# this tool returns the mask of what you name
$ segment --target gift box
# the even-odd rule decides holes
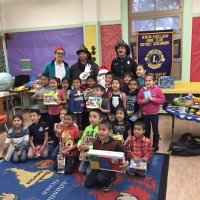
[[[129,171],[135,173],[140,172],[138,173],[144,172],[142,173],[146,173],[147,169],[147,163],[144,161],[141,160],[137,163],[133,161],[135,160],[131,159],[130,162]]]
[[[88,109],[92,109],[99,108],[101,107],[102,99],[102,97],[90,96],[89,98],[88,96],[88,101],[86,102],[86,106]]]
[[[125,172],[121,170],[119,166],[122,165],[125,161],[125,157],[123,152],[108,151],[98,150],[94,150],[92,149],[88,151],[88,154],[91,168],[94,169],[105,170],[119,172],[123,173]]]
[[[158,85],[160,88],[167,89],[174,89],[174,77],[166,76],[161,76],[158,81]]]
[[[46,105],[58,105],[58,98],[59,100],[58,96],[58,92],[56,91],[50,91],[43,94],[43,104]]]

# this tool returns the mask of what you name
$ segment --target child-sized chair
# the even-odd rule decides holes
[[[0,115],[0,125],[1,123],[4,127],[6,131],[7,132],[8,132],[8,128],[6,123],[7,121],[7,115]]]

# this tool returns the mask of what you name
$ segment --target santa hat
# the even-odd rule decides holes
[[[99,74],[103,74],[109,72],[110,72],[110,68],[106,66],[103,66],[99,67]]]

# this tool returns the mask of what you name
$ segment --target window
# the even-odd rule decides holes
[[[136,40],[137,32],[140,31],[166,30],[171,29],[175,30],[174,39],[174,66],[172,69],[172,74],[177,80],[181,80],[181,48],[182,28],[181,30],[182,24],[182,14],[183,0],[129,0],[129,40],[131,45],[131,49],[134,49],[133,53],[133,57],[136,58]]]

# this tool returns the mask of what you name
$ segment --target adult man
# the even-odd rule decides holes
[[[91,60],[91,54],[88,50],[83,44],[77,52],[76,52],[79,58],[77,62],[71,66],[70,71],[70,76],[72,80],[75,78],[80,78],[82,84],[86,84],[86,81],[87,77],[91,75],[92,76],[96,78],[98,74],[98,65]]]
[[[57,47],[55,50],[55,59],[47,63],[43,72],[42,71],[42,75],[46,75],[47,76],[50,78],[52,77],[56,77],[60,79],[60,81],[65,77],[69,78],[69,68],[68,64],[64,61],[65,51],[63,47]]]
[[[111,66],[111,72],[116,76],[123,79],[123,76],[125,72],[132,72],[135,78],[137,77],[136,72],[137,63],[131,58],[129,56],[130,52],[130,48],[129,47],[123,40],[119,40],[116,46],[115,45],[115,50],[117,54],[117,57],[114,59],[113,60]]]

